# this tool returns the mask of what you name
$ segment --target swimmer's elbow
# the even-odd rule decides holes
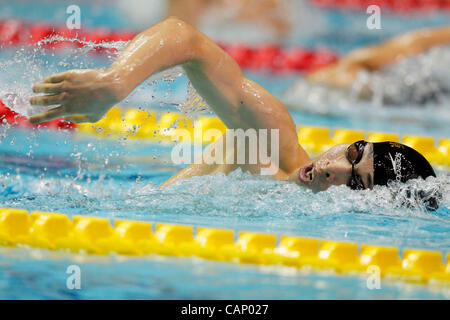
[[[169,16],[165,18],[160,22],[162,23],[172,25],[179,25],[177,26],[189,25],[181,19],[175,16]]]
[[[180,36],[189,40],[193,40],[197,38],[199,32],[195,27],[191,25],[179,18],[175,16],[167,16],[161,23],[165,24],[169,29],[170,31],[174,32],[175,35]]]
[[[166,28],[166,32],[182,47],[185,52],[191,56],[193,60],[197,58],[199,50],[199,44],[202,37],[202,34],[193,26],[179,18],[175,16],[168,16],[161,22]]]

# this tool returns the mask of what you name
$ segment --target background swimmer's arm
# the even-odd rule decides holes
[[[440,28],[416,30],[394,37],[383,43],[358,50],[351,53],[347,58],[359,62],[361,66],[371,71],[373,70],[377,70],[389,64],[393,63],[406,56],[412,54],[419,54],[437,45],[446,45],[450,44],[450,26]]]
[[[63,91],[64,102],[57,97],[52,99],[52,104],[63,103],[68,107],[53,112],[48,116],[38,115],[34,122],[49,120],[61,116],[69,116],[68,120],[98,120],[113,104],[122,100],[137,86],[153,74],[177,65],[183,65],[190,80],[197,91],[217,114],[228,128],[279,129],[280,145],[280,168],[287,171],[294,168],[299,162],[305,162],[309,160],[305,152],[298,144],[296,126],[284,105],[261,86],[246,78],[235,61],[209,38],[190,25],[175,17],[169,17],[137,35],[121,53],[117,60],[104,73],[97,70],[82,70],[70,71],[50,77],[52,81],[57,82],[59,92]],[[44,83],[34,87],[35,91],[47,93],[55,88],[55,84]],[[41,102],[49,96],[32,97],[32,102]],[[104,94],[110,98],[101,100]]]
[[[392,38],[380,44],[354,50],[341,59],[336,63],[312,73],[307,77],[310,81],[327,83],[339,87],[349,87],[355,79],[359,70],[376,71],[387,65],[391,64],[408,55],[413,54],[419,54],[437,45],[450,45],[450,26],[432,29],[424,29],[412,31]]]

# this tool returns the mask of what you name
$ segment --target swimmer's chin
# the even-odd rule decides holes
[[[308,186],[299,179],[299,175],[301,168],[298,168],[292,172],[289,176],[288,181],[291,182],[292,182],[302,187],[308,188]]]

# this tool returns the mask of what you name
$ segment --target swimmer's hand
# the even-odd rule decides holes
[[[30,99],[31,105],[46,106],[56,105],[57,107],[30,117],[30,123],[35,124],[61,117],[65,120],[77,123],[84,122],[97,122],[115,104],[125,98],[121,94],[121,83],[109,73],[91,69],[85,70],[72,70],[46,77],[43,82],[33,86],[33,93],[43,93],[46,95],[35,96]]]

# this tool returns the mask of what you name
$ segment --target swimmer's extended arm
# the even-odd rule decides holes
[[[310,74],[307,78],[312,81],[328,83],[337,87],[349,87],[355,79],[359,70],[375,71],[387,65],[391,64],[408,55],[413,54],[419,54],[437,45],[450,45],[450,26],[432,29],[424,29],[412,31],[392,38],[380,44],[375,45],[355,50],[351,52],[336,63]]]
[[[295,124],[284,106],[264,88],[245,77],[236,62],[209,38],[190,25],[175,17],[169,17],[137,35],[123,51],[109,69],[104,72],[96,70],[78,70],[66,72],[46,78],[44,83],[35,85],[33,91],[53,94],[49,96],[32,97],[31,103],[41,105],[50,105],[61,104],[62,106],[32,117],[31,120],[36,123],[63,116],[70,121],[98,121],[111,106],[125,98],[133,89],[153,74],[177,65],[182,65],[196,90],[217,114],[228,128],[279,129],[280,145],[280,168],[287,171],[296,167],[299,162],[310,160],[298,143]]]

